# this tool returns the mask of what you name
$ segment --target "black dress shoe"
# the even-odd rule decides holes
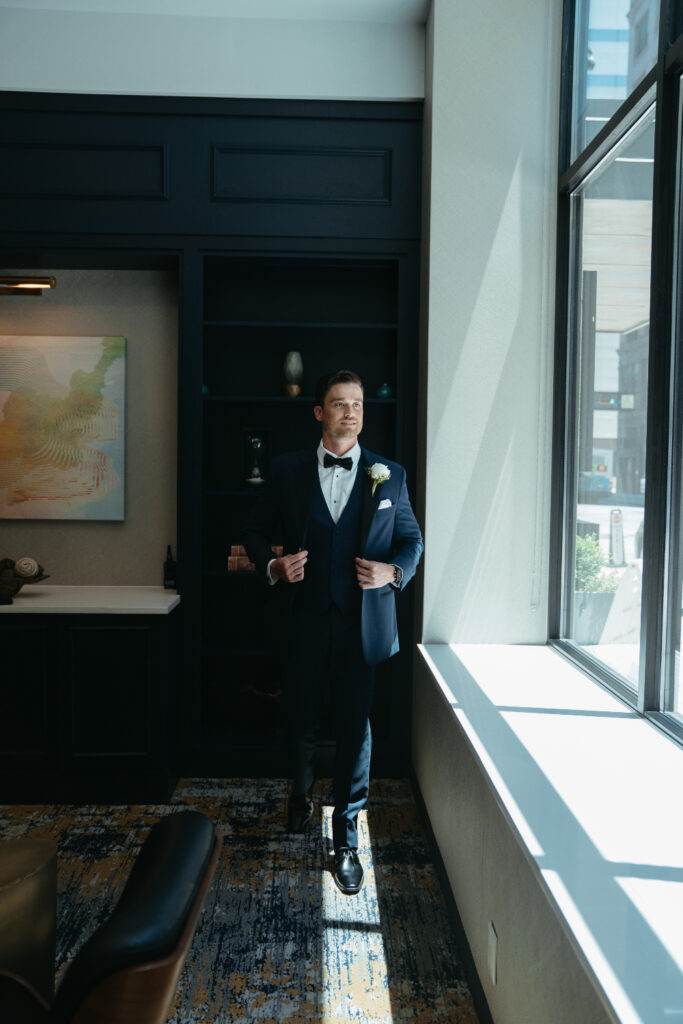
[[[304,831],[312,818],[314,807],[310,792],[303,794],[290,796],[288,806],[288,831],[294,833],[300,833]]]
[[[358,893],[363,886],[364,878],[363,869],[356,850],[343,848],[335,852],[335,869],[334,880],[338,887],[344,894],[351,895]]]

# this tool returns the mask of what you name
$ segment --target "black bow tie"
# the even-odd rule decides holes
[[[337,458],[327,453],[324,454],[324,467],[327,468],[337,465],[347,470],[351,470],[353,463],[353,459],[350,457],[345,457]]]

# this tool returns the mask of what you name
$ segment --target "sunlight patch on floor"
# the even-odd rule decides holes
[[[336,1024],[343,1021],[362,1021],[368,1024],[393,1024],[390,995],[387,985],[387,964],[378,906],[376,883],[370,855],[370,842],[366,812],[361,812],[359,819],[359,854],[364,870],[364,886],[355,896],[346,896],[337,888],[331,871],[323,874],[323,909],[322,926],[324,933],[336,932],[336,941],[324,941],[323,986],[325,997],[323,1016],[324,1024]],[[322,830],[332,846],[332,808],[326,805],[322,810]]]

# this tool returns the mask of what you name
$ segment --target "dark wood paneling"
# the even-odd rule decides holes
[[[234,696],[272,671],[273,653],[264,648],[254,579],[225,579],[226,543],[239,541],[244,513],[252,497],[244,485],[243,429],[256,426],[268,434],[270,455],[318,440],[309,397],[318,374],[341,362],[355,366],[366,380],[368,409],[363,442],[407,465],[410,488],[415,489],[415,412],[422,108],[420,103],[360,103],[19,94],[0,93],[6,171],[0,193],[0,248],[6,268],[142,268],[155,265],[177,269],[179,302],[178,571],[183,613],[148,635],[149,646],[125,636],[119,654],[100,670],[107,629],[125,622],[58,621],[62,641],[59,709],[47,731],[59,735],[57,799],[92,799],[101,794],[161,793],[168,781],[170,752],[178,750],[182,771],[286,773],[283,742],[269,734],[244,742],[233,720]],[[377,739],[375,770],[404,772],[409,748],[411,594],[400,601],[401,636],[406,649],[379,673],[373,723]],[[303,352],[305,398],[285,401],[280,395],[282,358],[289,348]],[[168,701],[180,664],[179,736]],[[395,397],[382,401],[371,396],[386,381]],[[169,654],[168,637],[180,637],[179,663]],[[49,779],[42,762],[35,761],[35,778]],[[72,631],[75,626],[96,630],[89,638]],[[143,677],[152,651],[149,679]]]
[[[69,145],[58,143],[9,144],[0,142],[0,197],[18,199],[92,199],[129,200],[151,199],[162,200],[167,198],[166,173],[166,147],[162,145],[155,146],[129,145]]]
[[[264,253],[249,259],[213,257],[207,262],[205,277],[205,318],[209,321],[223,321],[233,323],[269,323],[280,326],[285,323],[308,324],[393,324],[396,319],[396,261],[311,258],[301,257],[271,257]]]
[[[0,642],[5,658],[0,684],[0,800],[7,802],[104,800],[135,801],[166,801],[174,787],[173,756],[177,748],[176,709],[178,612],[168,616],[139,616],[41,615],[28,618],[0,617]]]
[[[194,212],[201,232],[250,236],[269,235],[320,238],[418,238],[420,231],[419,183],[422,120],[385,120],[374,116],[375,104],[351,103],[344,118],[299,116],[232,118],[201,120],[196,126],[198,152],[213,156],[206,168],[212,171],[212,181],[207,183],[204,169],[195,194]],[[228,169],[240,175],[235,183],[230,182]],[[203,199],[209,186],[208,203]]]
[[[2,631],[2,666],[0,682],[0,756],[41,756],[49,753],[54,746],[54,730],[50,728],[53,708],[56,702],[57,676],[52,637],[46,629],[16,622]]]
[[[214,146],[212,199],[225,201],[324,203],[389,203],[391,199],[391,154],[389,150],[360,150],[300,148],[296,149],[277,148],[243,149]]]
[[[151,669],[150,630],[144,627],[113,627],[103,628],[79,625],[69,628],[66,667],[68,686],[69,722],[66,756],[71,757],[119,755],[145,757],[151,753],[151,732],[150,713],[152,677]]]
[[[113,236],[129,232],[158,236],[174,234],[259,236],[419,238],[419,180],[421,112],[420,104],[339,103],[334,104],[222,101],[212,104],[144,98],[80,97],[0,93],[0,112],[3,122],[0,169],[0,220],[3,232],[98,232]]]

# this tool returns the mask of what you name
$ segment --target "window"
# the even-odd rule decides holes
[[[574,455],[574,524],[570,538],[573,542],[574,584],[570,593],[571,637],[624,678],[633,689],[638,684],[642,578],[649,331],[654,113],[653,105],[572,195],[572,245],[578,270],[574,287],[576,335],[573,349],[577,381],[572,444]]]
[[[683,233],[680,226],[683,221],[683,200],[682,193],[683,171],[683,80],[679,79],[678,108],[678,188],[676,202],[679,227],[677,234],[678,267],[674,293],[674,335],[677,341],[672,353],[673,404],[670,469],[673,496],[671,518],[670,558],[668,608],[668,636],[665,644],[664,671],[661,684],[660,703],[662,711],[683,727],[683,694],[680,662],[683,627],[683,397],[683,357],[681,333],[683,326],[683,270],[681,246],[683,242]]]
[[[659,0],[576,0],[574,7],[573,55],[572,138],[571,152],[573,160],[598,133],[656,63],[657,53]]]
[[[636,707],[683,741],[683,692],[680,665],[683,595],[683,356],[679,339],[683,322],[683,239],[681,210],[683,153],[683,35],[660,42],[659,25],[683,28],[683,0],[649,0],[567,0],[564,32],[569,74],[563,75],[563,132],[560,145],[556,370],[559,401],[555,420],[553,524],[554,544],[550,623],[551,642]]]

